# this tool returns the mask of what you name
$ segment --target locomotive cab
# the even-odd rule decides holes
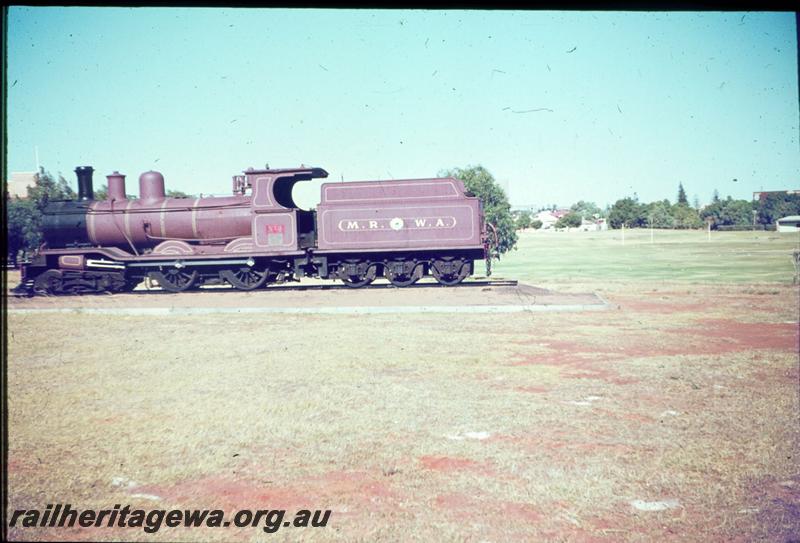
[[[276,241],[280,234],[284,235],[283,241],[287,243],[296,232],[295,248],[300,249],[314,248],[316,241],[316,211],[300,209],[294,201],[292,195],[294,187],[298,182],[327,177],[328,173],[322,168],[300,169],[282,169],[246,170],[244,175],[234,177],[234,194],[245,194],[248,188],[251,192],[251,204],[255,215],[253,233],[256,245],[268,245],[281,244]]]

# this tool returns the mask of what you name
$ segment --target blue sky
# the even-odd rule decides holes
[[[302,164],[326,167],[334,180],[390,179],[432,176],[444,168],[482,163],[507,187],[512,204],[570,204],[582,198],[604,205],[636,192],[642,201],[675,197],[679,181],[704,203],[715,189],[742,199],[761,189],[800,188],[797,52],[793,13],[693,13],[212,9],[19,7],[10,9],[8,43],[8,170],[34,171],[37,146],[41,165],[74,181],[75,165],[94,165],[97,186],[112,169],[127,173],[129,192],[135,192],[138,174],[152,168],[164,173],[168,187],[194,193],[227,194],[231,176],[250,166],[289,167]],[[318,182],[298,189],[297,200],[309,207],[318,201]]]

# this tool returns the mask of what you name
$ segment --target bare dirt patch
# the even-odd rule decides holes
[[[708,347],[704,354],[718,354],[740,350],[763,349],[789,350],[798,347],[798,339],[800,335],[800,328],[797,323],[756,323],[742,322],[726,319],[701,319],[693,326],[670,332],[682,335],[689,335],[703,338],[704,342]]]

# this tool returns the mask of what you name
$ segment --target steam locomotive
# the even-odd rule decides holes
[[[456,285],[474,272],[474,261],[487,258],[489,245],[481,200],[467,193],[462,182],[454,178],[437,178],[321,184],[321,202],[315,211],[301,210],[292,199],[292,188],[299,182],[329,176],[323,168],[303,167],[292,169],[248,169],[232,178],[232,196],[175,198],[166,197],[164,176],[152,170],[139,176],[139,198],[127,197],[125,176],[116,171],[107,176],[108,197],[98,201],[94,197],[91,166],[77,167],[78,199],[49,202],[43,216],[43,243],[36,255],[22,266],[22,288],[37,294],[128,292],[147,277],[169,292],[180,292],[207,284],[228,284],[245,291],[306,277],[337,279],[354,288],[363,287],[381,276],[397,287],[409,286],[430,274],[442,285]]]

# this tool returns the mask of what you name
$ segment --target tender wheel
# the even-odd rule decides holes
[[[470,267],[468,263],[460,259],[455,259],[451,257],[436,259],[431,267],[431,271],[436,281],[445,286],[450,286],[458,284],[464,280],[470,274]]]
[[[339,276],[345,285],[351,288],[359,288],[368,285],[374,281],[377,276],[377,265],[364,263],[348,262],[342,266]]]
[[[422,278],[424,269],[422,263],[414,265],[412,262],[398,262],[386,265],[384,274],[391,284],[398,287],[403,287],[412,285]],[[410,269],[412,271],[405,271]]]
[[[149,273],[150,278],[155,280],[165,290],[171,292],[182,292],[187,290],[193,286],[197,280],[199,273],[195,270],[188,270],[184,268],[177,268],[173,267],[162,271],[154,271]]]
[[[269,275],[268,271],[263,271],[247,266],[243,266],[232,269],[220,271],[220,277],[237,289],[248,291],[262,287],[267,281]]]
[[[63,277],[61,271],[57,270],[48,270],[37,276],[34,282],[34,293],[40,295],[49,295],[61,293],[63,292]]]

